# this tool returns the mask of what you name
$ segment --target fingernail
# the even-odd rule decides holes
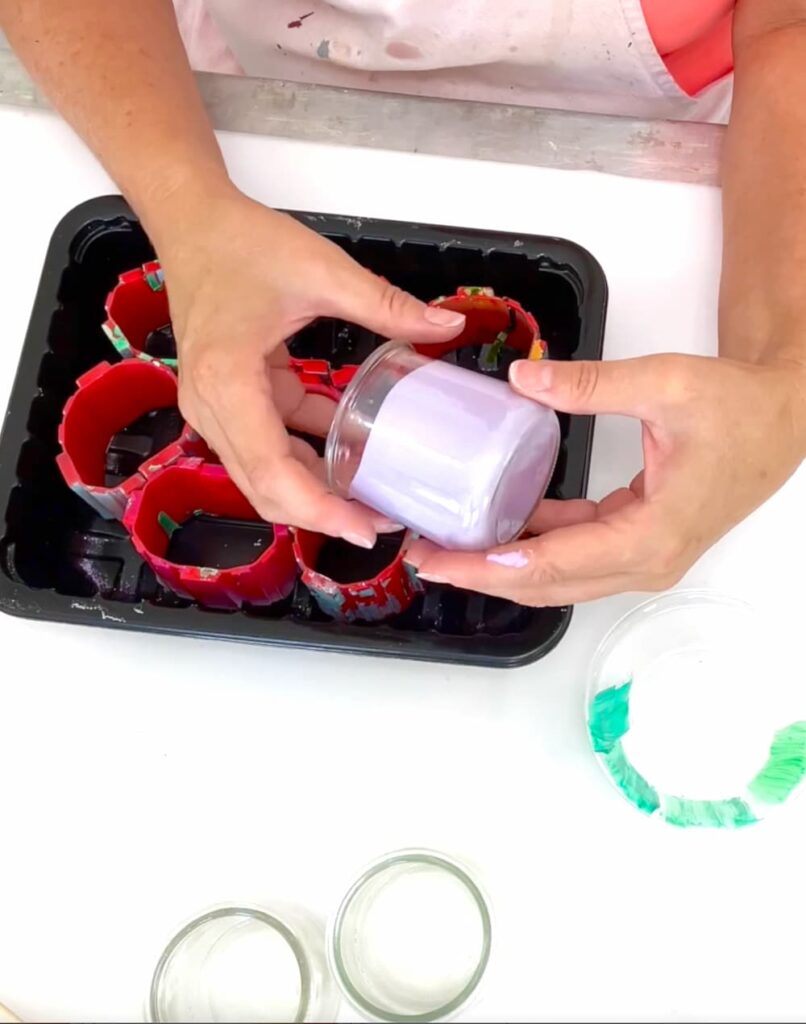
[[[437,575],[419,572],[416,574],[420,580],[437,584],[447,584],[449,581],[443,577]]]
[[[449,328],[462,326],[465,322],[465,318],[464,314],[450,310],[432,306],[426,306],[424,312],[424,318],[430,323],[437,326]]]
[[[373,520],[373,524],[378,533],[387,534],[399,532],[405,529],[404,525],[385,518]]]
[[[547,390],[553,385],[553,368],[549,362],[543,361],[536,362],[532,361],[521,360],[512,364],[510,371],[510,381],[524,391],[535,392]]]
[[[505,567],[518,569],[527,567],[529,563],[529,559],[520,551],[510,551],[490,554],[486,557],[486,561]]]
[[[374,548],[375,544],[375,540],[359,534],[350,532],[345,532],[342,536],[345,541],[355,546],[370,550]]]

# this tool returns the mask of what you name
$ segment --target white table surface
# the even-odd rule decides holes
[[[428,845],[475,863],[492,895],[496,917],[495,961],[481,999],[463,1014],[465,1020],[802,1020],[806,1016],[803,846],[806,803],[760,826],[737,834],[681,832],[645,819],[615,795],[588,751],[582,709],[588,659],[605,630],[640,598],[628,596],[578,608],[566,638],[550,656],[529,668],[509,672],[408,664],[60,625],[0,616],[0,997],[27,1020],[139,1020],[152,963],[176,923],[211,904],[231,900],[300,902],[326,917],[355,872],[370,858],[399,846]],[[407,155],[334,148],[234,135],[221,138],[234,177],[250,194],[285,207],[568,236],[589,248],[603,264],[611,289],[606,358],[665,350],[714,351],[720,236],[719,193],[705,188]],[[86,149],[52,115],[0,109],[0,409],[6,404],[49,236],[60,217],[79,201],[114,189]],[[779,617],[783,632],[802,630],[806,477],[803,470],[781,493],[706,556],[685,581],[745,597]],[[639,465],[638,433],[628,420],[599,420],[589,493],[597,497],[628,479]]]

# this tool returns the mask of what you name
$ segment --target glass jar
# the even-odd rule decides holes
[[[387,855],[370,866],[350,887],[330,925],[328,951],[331,968],[345,997],[364,1015],[374,1021],[435,1021],[453,1017],[475,994],[489,964],[492,940],[490,907],[478,884],[462,865],[447,856],[425,850],[404,850]]]
[[[508,384],[417,353],[409,346],[392,341],[379,348],[363,365],[341,398],[328,438],[325,457],[330,488],[343,497],[357,500],[448,549],[481,550],[514,540],[521,532],[549,484],[560,446],[560,426],[555,412],[514,392]]]
[[[152,978],[146,1017],[153,1022],[209,1021],[214,1022],[296,1022],[333,1021],[339,1005],[338,993],[327,968],[323,929],[303,909],[291,908],[271,912],[252,906],[215,907],[188,923],[173,937],[159,959]]]

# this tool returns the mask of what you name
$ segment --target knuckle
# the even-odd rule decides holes
[[[180,387],[178,395],[178,408],[183,420],[189,424],[194,430],[199,430],[199,421],[196,415],[196,411],[192,396],[186,387]]]
[[[592,400],[598,389],[601,371],[599,363],[592,361],[584,361],[577,364],[575,378],[573,384],[573,389],[577,398],[584,403]]]
[[[380,307],[391,320],[401,316],[405,311],[407,301],[407,297],[401,289],[387,282],[383,282],[380,295]]]
[[[669,403],[677,405],[685,404],[695,392],[697,381],[697,374],[693,372],[688,358],[674,355],[657,356],[658,373],[657,377],[663,390],[665,400]]]
[[[287,517],[279,516],[277,507],[273,502],[262,500],[257,500],[252,504],[255,510],[264,522],[277,524],[281,522],[286,523]]]
[[[251,462],[244,465],[244,472],[254,492],[255,498],[260,504],[256,507],[258,511],[263,512],[260,506],[267,505],[274,507],[274,497],[276,485],[276,477],[272,468],[264,463]]]
[[[530,592],[534,592],[533,599],[537,601],[542,590],[562,581],[562,574],[555,564],[550,561],[541,558],[540,562],[534,559],[529,569],[528,586]]]
[[[207,351],[199,354],[193,362],[190,371],[190,381],[193,387],[203,396],[214,393],[221,378],[221,370],[220,361],[214,352]]]
[[[288,515],[289,511],[283,499],[282,491],[278,489],[278,483],[275,467],[264,462],[247,461],[242,470],[249,488],[248,497],[256,511],[267,522],[290,522]],[[297,509],[298,514],[305,510]]]
[[[177,406],[183,420],[196,430],[200,430],[200,418],[198,414],[195,390],[188,379],[188,375],[180,370],[177,394]]]

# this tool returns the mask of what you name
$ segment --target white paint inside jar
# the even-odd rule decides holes
[[[344,396],[328,441],[328,472],[338,491],[339,469],[343,470],[341,491],[446,548],[458,550],[482,550],[511,541],[519,535],[548,486],[556,462],[560,440],[559,423],[555,412],[515,393],[508,384],[453,365],[419,356],[406,346],[392,344],[379,351],[363,373],[359,373]]]

